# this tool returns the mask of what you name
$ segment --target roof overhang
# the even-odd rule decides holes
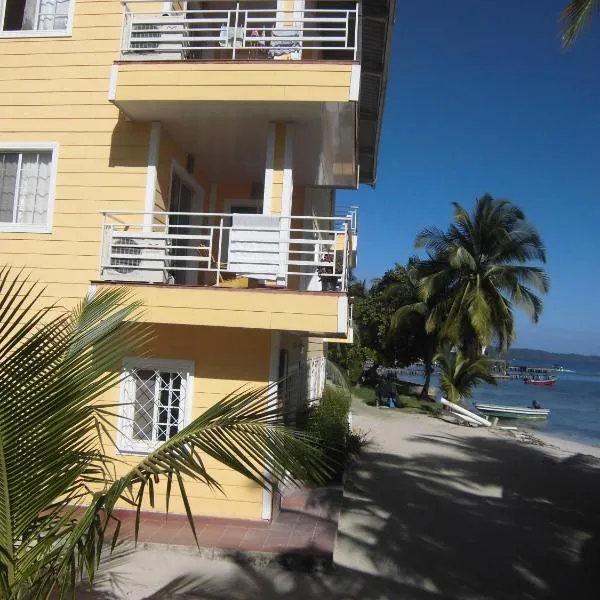
[[[361,64],[361,80],[359,102],[359,117],[358,150],[360,170],[360,182],[374,186],[376,181],[379,144],[385,100],[391,51],[392,32],[395,19],[395,0],[363,0],[362,7]]]

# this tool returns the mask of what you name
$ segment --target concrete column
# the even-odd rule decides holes
[[[293,185],[293,168],[295,127],[293,123],[277,122],[269,124],[265,171],[265,185],[263,203],[263,215],[280,216],[280,257],[279,272],[276,285],[283,286],[287,285],[287,270],[292,207]]]

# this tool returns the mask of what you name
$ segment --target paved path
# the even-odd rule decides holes
[[[427,600],[456,598],[462,600],[597,600],[600,587],[600,471],[594,459],[523,445],[494,433],[452,425],[438,420],[355,404],[354,426],[370,431],[373,439],[347,485],[334,556],[335,567],[331,573],[299,573],[276,567],[262,568],[230,560],[215,562],[185,553],[166,553],[145,550],[115,558],[99,583],[95,598],[245,600],[405,599]]]

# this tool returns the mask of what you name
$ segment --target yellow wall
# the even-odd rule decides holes
[[[65,297],[63,304],[69,305],[84,295],[90,280],[97,277],[101,231],[100,210],[142,210],[143,204],[150,125],[119,120],[119,111],[107,101],[110,66],[118,53],[123,9],[118,0],[76,0],[73,36],[60,38],[0,38],[0,142],[55,142],[59,144],[57,181],[53,228],[51,234],[0,233],[0,253],[5,263],[29,269],[33,277],[49,284],[44,296],[49,300]]]
[[[248,331],[240,329],[158,325],[154,327],[155,338],[146,355],[159,359],[194,360],[194,374],[192,408],[192,418],[199,416],[202,412],[230,393],[245,385],[260,387],[268,385],[269,379],[271,333],[266,331]],[[262,489],[248,480],[209,457],[205,458],[211,475],[224,487],[225,495],[210,490],[204,485],[187,479],[186,487],[192,511],[196,514],[254,519],[260,519],[262,506]],[[121,477],[127,470],[127,465],[132,466],[139,461],[139,456],[119,456],[127,464],[118,466],[117,475]],[[156,488],[156,510],[164,510],[165,481]],[[184,513],[185,509],[179,494],[175,493],[171,500],[170,511],[174,513]],[[119,402],[119,391],[115,389],[106,394],[102,400],[108,403]],[[115,446],[106,439],[107,448],[115,452]],[[122,504],[123,508],[130,508],[127,504]],[[145,508],[150,510],[149,503]]]
[[[298,292],[270,289],[240,289],[205,287],[176,287],[132,284],[127,286],[143,304],[145,309],[141,320],[154,323],[175,323],[202,326],[217,324],[222,327],[307,332],[317,331],[332,335],[338,334],[338,306],[339,294]]]
[[[351,64],[329,63],[300,63],[296,61],[266,61],[258,63],[188,63],[166,62],[160,63],[148,62],[119,63],[115,103],[128,111],[130,103],[161,101],[288,101],[349,102],[350,96]],[[135,106],[131,103],[132,113]]]
[[[186,165],[186,154],[173,138],[165,127],[161,126],[159,152],[157,170],[157,178],[155,192],[155,201],[154,210],[160,211],[164,210],[168,210],[172,167],[172,161],[175,160],[184,169]],[[203,189],[207,196],[210,183],[205,174],[195,164],[194,171],[188,175],[197,182]],[[208,210],[205,197],[204,205],[201,212],[207,212]]]
[[[282,211],[283,197],[283,190],[285,158],[286,132],[286,123],[279,122],[274,125],[273,167],[273,172],[271,190],[271,214],[276,215],[281,215]]]

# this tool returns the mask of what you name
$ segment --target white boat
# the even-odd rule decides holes
[[[549,409],[525,407],[507,406],[476,403],[474,405],[479,412],[487,416],[496,417],[504,419],[547,419],[551,411]]]

